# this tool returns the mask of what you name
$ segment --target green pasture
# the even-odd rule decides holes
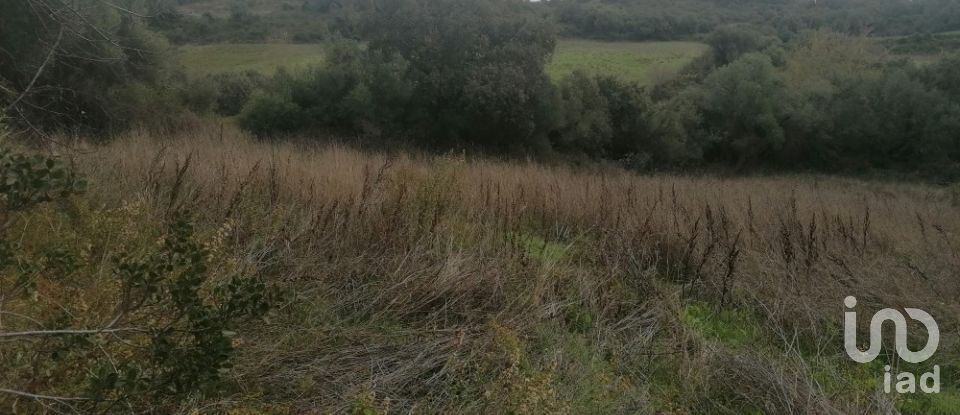
[[[547,70],[552,79],[558,79],[577,70],[593,73],[613,76],[626,80],[648,84],[669,78],[685,65],[706,51],[707,46],[701,43],[676,41],[664,42],[609,42],[585,40],[561,40],[552,61],[548,65]],[[201,76],[206,74],[252,70],[270,74],[280,67],[296,68],[323,62],[324,46],[320,44],[214,44],[210,45],[184,46],[181,50],[181,62],[191,75]]]

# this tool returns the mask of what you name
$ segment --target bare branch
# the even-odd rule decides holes
[[[1,83],[0,84],[0,91],[4,92],[11,95],[15,95],[15,92],[12,90],[6,87]]]
[[[5,107],[3,111],[4,113],[13,108],[27,95],[46,68],[58,48],[63,37],[64,30],[62,26],[61,26],[55,41],[44,60],[34,75],[30,82],[17,98]]]
[[[45,400],[62,401],[80,401],[91,400],[87,398],[75,397],[65,397],[36,394],[14,390],[2,388],[0,388],[0,393],[4,393],[28,398]]]
[[[134,328],[120,328],[112,329],[109,328],[105,329],[82,329],[50,330],[40,330],[17,332],[0,332],[0,338],[26,337],[49,336],[82,335],[91,335],[105,333],[132,332],[141,332],[145,330]]]
[[[120,6],[110,2],[103,0],[98,0],[103,4],[120,11],[137,17],[146,19],[151,18],[151,16],[139,14],[129,9]]]

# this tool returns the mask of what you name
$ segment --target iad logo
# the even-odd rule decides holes
[[[915,352],[910,350],[907,343],[907,323],[905,317],[897,310],[887,308],[879,311],[872,317],[870,325],[870,343],[867,352],[860,351],[857,344],[857,315],[855,311],[845,311],[844,326],[844,343],[847,354],[855,361],[861,363],[871,362],[879,356],[882,345],[881,339],[883,322],[890,321],[894,322],[896,351],[899,357],[906,362],[919,363],[928,360],[938,349],[940,335],[938,325],[929,313],[919,309],[905,308],[906,313],[913,319],[922,323],[926,329],[928,336],[927,344],[919,351]],[[940,389],[939,374],[939,366],[935,364],[933,372],[923,374],[920,378],[920,389],[926,393],[939,393]],[[915,375],[906,371],[897,375],[896,392],[901,393],[912,393],[916,392],[917,381]],[[884,388],[886,393],[891,393],[891,367],[885,365]],[[853,309],[857,304],[856,297],[848,296],[843,302],[848,309]]]

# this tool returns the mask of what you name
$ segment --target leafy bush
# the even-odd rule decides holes
[[[305,129],[311,122],[304,110],[293,102],[290,97],[278,94],[262,93],[253,97],[240,115],[239,122],[243,128],[261,137],[272,135],[290,133]]]
[[[283,294],[256,277],[241,275],[217,275],[209,266],[210,252],[196,237],[186,212],[174,212],[156,244],[122,246],[118,253],[109,251],[109,240],[89,239],[93,234],[58,234],[46,237],[43,223],[61,222],[60,233],[71,227],[83,227],[82,207],[72,206],[70,196],[83,190],[83,183],[59,158],[26,155],[5,148],[0,153],[0,210],[5,221],[0,229],[0,289],[4,294],[4,312],[18,317],[5,320],[0,342],[0,367],[5,375],[0,396],[0,407],[57,408],[78,411],[109,411],[119,405],[135,410],[160,410],[186,396],[213,392],[222,386],[222,374],[230,365],[233,330],[249,319],[262,317]],[[94,217],[117,215],[111,211],[89,212]],[[56,207],[45,206],[50,202],[59,203]]]
[[[240,123],[244,128],[262,136],[272,133],[288,133],[312,129],[353,134],[378,135],[382,130],[392,127],[403,128],[402,119],[408,109],[412,87],[404,77],[407,69],[407,62],[396,56],[361,49],[357,44],[344,43],[332,48],[329,57],[329,64],[294,73],[283,71],[274,76],[265,92],[252,99],[240,115]]]
[[[202,78],[186,81],[180,96],[186,106],[196,113],[203,114],[211,112],[224,116],[233,116],[240,113],[256,91],[266,87],[268,83],[267,77],[255,71],[247,71],[239,73],[219,73],[206,76]]]
[[[562,126],[552,134],[555,149],[581,151],[589,155],[611,158],[619,158],[635,153],[649,153],[655,151],[654,138],[650,130],[649,121],[652,106],[646,93],[640,86],[623,82],[611,77],[591,77],[577,71],[572,75],[560,81],[558,87],[561,103]]]
[[[459,142],[501,151],[512,148],[537,147],[543,143],[551,98],[550,83],[545,71],[546,62],[556,45],[553,27],[528,4],[507,0],[474,1],[466,0],[393,0],[388,2],[376,16],[370,26],[370,48],[389,55],[398,54],[411,65],[404,78],[413,88],[409,125],[420,135],[444,147]]]
[[[57,159],[37,155],[29,156],[15,152],[8,148],[0,148],[0,196],[3,202],[3,210],[9,213],[26,210],[36,205],[67,197],[82,190],[85,185],[83,181],[79,179]]]
[[[550,82],[543,69],[556,41],[548,24],[525,5],[503,0],[476,2],[461,0],[427,1],[417,0],[405,1],[397,0],[386,3],[370,26],[370,43],[366,49],[355,44],[343,44],[333,49],[325,66],[293,74],[281,73],[274,77],[267,94],[249,105],[240,121],[244,127],[259,134],[312,129],[376,136],[389,128],[394,136],[412,136],[442,148],[460,145],[476,146],[498,151],[536,147],[544,142],[552,95]],[[277,115],[283,121],[271,121]]]
[[[960,160],[960,141],[956,134],[960,125],[960,108],[956,103],[952,103],[939,91],[929,89],[902,70],[890,69],[879,79],[856,82],[845,85],[827,112],[833,116],[834,135],[845,165],[860,168],[911,170],[925,167],[942,166],[952,160]]]
[[[747,53],[760,51],[778,43],[778,38],[763,33],[755,28],[745,25],[727,25],[718,28],[708,36],[707,41],[711,48],[715,63],[719,66],[727,65]]]
[[[239,114],[250,98],[255,91],[265,86],[267,81],[266,77],[259,73],[254,71],[248,71],[240,73],[226,73],[213,75],[211,80],[216,89],[215,112],[221,115],[230,116]]]
[[[941,91],[955,103],[960,104],[960,53],[955,53],[944,58],[938,62],[925,67],[921,75],[922,81],[930,87]]]
[[[720,139],[713,147],[714,157],[729,160],[736,160],[738,164],[756,162],[778,150],[784,141],[784,132],[780,123],[786,109],[783,105],[785,93],[783,82],[780,75],[776,73],[769,57],[758,53],[748,54],[711,74],[704,82],[701,106],[705,121],[720,133]]]

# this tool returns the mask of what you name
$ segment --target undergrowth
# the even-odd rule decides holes
[[[6,359],[0,387],[67,397],[95,397],[99,403],[126,401],[134,411],[160,402],[160,412],[212,409],[229,413],[678,413],[951,413],[957,393],[955,335],[944,328],[941,350],[931,362],[944,369],[944,393],[934,396],[885,395],[879,385],[886,356],[867,366],[854,363],[843,353],[842,298],[856,294],[867,311],[884,307],[923,307],[945,328],[955,324],[949,311],[958,293],[951,279],[960,260],[954,253],[960,224],[949,190],[917,184],[876,183],[825,177],[718,178],[633,175],[619,170],[588,171],[440,156],[364,153],[339,147],[255,142],[230,131],[200,130],[183,137],[134,136],[68,156],[90,184],[85,191],[14,214],[17,239],[38,264],[37,297],[3,295],[1,332],[24,330],[33,323],[50,330],[76,326],[95,330],[77,345],[51,341],[0,343],[4,356],[23,355],[23,361]],[[138,387],[158,393],[119,394],[128,387],[124,362],[151,362],[152,373],[167,376],[195,367],[217,369],[157,384],[157,377]],[[124,291],[156,292],[159,305],[109,326]],[[150,351],[167,343],[151,323],[204,330],[204,337],[175,337],[172,361]],[[77,402],[2,395],[3,408],[69,407]],[[106,393],[89,395],[87,362],[116,362],[95,379],[108,379]],[[99,328],[138,327],[135,352],[121,352],[126,343]],[[67,356],[68,364],[52,362],[54,346],[86,352]],[[75,269],[67,278],[46,270]],[[183,306],[184,320],[166,312]],[[282,307],[266,315],[267,304]]]

